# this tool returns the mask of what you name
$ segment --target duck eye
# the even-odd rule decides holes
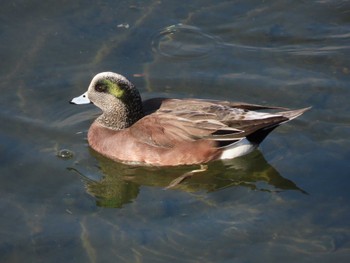
[[[95,86],[95,90],[98,92],[105,92],[107,90],[107,86],[106,85],[98,84]]]
[[[128,86],[126,83],[118,83],[118,87],[123,90],[126,90]]]

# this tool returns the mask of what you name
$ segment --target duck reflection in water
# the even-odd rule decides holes
[[[87,192],[96,198],[96,205],[104,207],[121,207],[125,204],[129,203],[136,199],[142,186],[148,186],[166,188],[181,174],[184,174],[199,168],[198,166],[158,167],[132,166],[111,161],[91,149],[91,154],[98,160],[99,168],[103,174],[100,180],[92,179],[88,176],[78,171],[74,168],[70,169],[77,171],[82,178],[86,185]],[[246,187],[253,190],[271,192],[279,192],[287,190],[295,190],[305,194],[307,193],[301,189],[292,181],[281,176],[277,170],[267,162],[259,150],[256,150],[249,155],[224,162],[220,161],[213,162],[209,164],[206,170],[201,172],[198,176],[194,174],[173,187],[173,189],[189,192],[212,192],[231,187]]]

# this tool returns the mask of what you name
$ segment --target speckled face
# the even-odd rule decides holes
[[[118,74],[110,72],[104,72],[96,75],[91,82],[87,94],[89,99],[97,106],[103,110],[106,111],[112,110],[111,106],[115,109],[116,104],[123,104],[126,106],[133,103],[133,100],[138,100],[139,96],[138,92],[131,82],[130,82],[124,77]]]
[[[88,93],[101,93],[113,95],[114,97],[123,101],[133,96],[135,89],[132,83],[130,82],[124,77],[118,74],[109,72],[103,72],[105,73],[100,73],[95,76],[92,81],[89,87]]]

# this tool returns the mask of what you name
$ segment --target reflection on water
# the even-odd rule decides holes
[[[79,172],[79,168],[68,168],[71,170],[78,172],[81,176],[86,185],[87,191],[97,199],[96,205],[106,207],[120,207],[136,199],[142,186],[149,186],[165,188],[177,177],[196,168],[195,166],[191,167],[173,167],[169,168],[145,167],[133,167],[112,161],[91,150],[91,153],[98,159],[99,167],[104,176],[99,180],[91,179],[89,176]],[[223,162],[219,161],[209,164],[208,170],[195,175],[176,186],[175,189],[190,192],[200,192],[198,191],[212,192],[231,187],[247,187],[253,190],[272,192],[277,192],[285,190],[296,190],[305,193],[291,181],[283,177],[267,162],[259,151],[255,152],[245,157]]]

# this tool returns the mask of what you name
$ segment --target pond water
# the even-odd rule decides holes
[[[15,1],[2,2],[0,13],[0,83],[1,90],[0,103],[0,262],[348,262],[350,255],[350,140],[350,86],[350,2],[341,0],[281,1],[246,0],[228,1],[201,0],[185,1],[130,1]],[[160,96],[183,98],[192,97],[231,100],[296,108],[312,106],[312,110],[295,120],[277,129],[266,139],[258,150],[249,155],[226,163],[213,162],[206,172],[188,179],[174,189],[164,190],[171,180],[194,167],[160,168],[127,166],[109,161],[89,149],[86,139],[87,130],[100,111],[92,105],[76,106],[67,103],[70,99],[84,92],[93,76],[101,71],[115,71],[127,76],[139,89],[144,99]]]

